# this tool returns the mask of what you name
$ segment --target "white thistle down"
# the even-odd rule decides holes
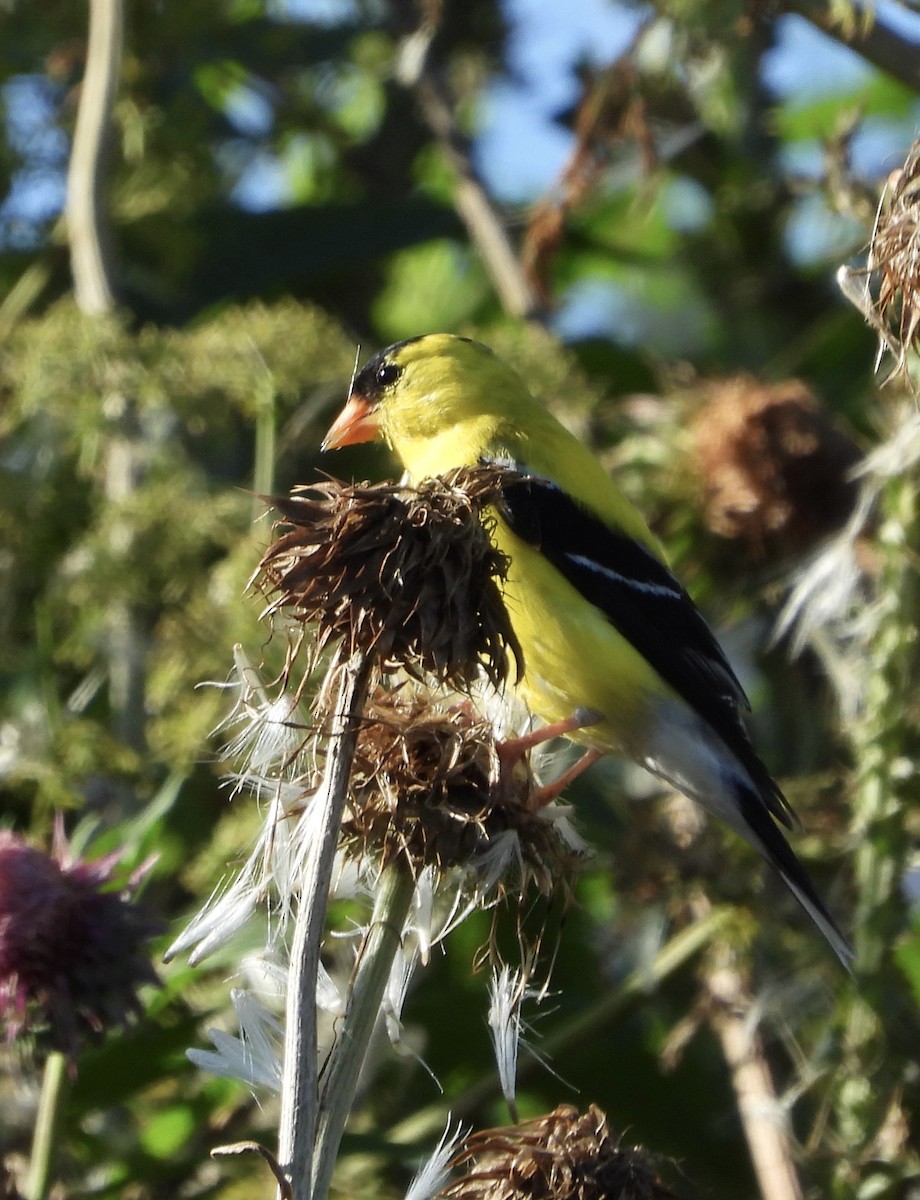
[[[834,684],[843,717],[851,720],[861,708],[865,679],[858,667],[863,645],[878,622],[877,602],[868,591],[868,582],[857,558],[857,543],[887,481],[913,469],[920,461],[920,414],[913,405],[903,409],[891,435],[862,461],[854,474],[862,480],[857,503],[847,524],[798,572],[777,623],[774,641],[790,635],[793,652],[797,654],[808,645],[821,657],[830,680]],[[879,532],[883,539],[896,540],[901,533],[893,524]]]
[[[527,993],[526,982],[522,972],[506,965],[497,971],[493,970],[490,986],[490,1001],[488,1021],[502,1092],[511,1110],[515,1111],[518,1054],[522,1035],[521,1005]]]
[[[285,696],[272,699],[241,647],[234,648],[234,672],[227,686],[235,691],[234,707],[218,728],[232,733],[224,749],[224,758],[238,762],[237,770],[229,776],[235,797],[246,792],[264,806],[264,814],[257,840],[246,860],[233,876],[219,885],[168,950],[166,959],[191,950],[190,961],[194,966],[228,942],[264,906],[267,912],[266,951],[272,951],[284,936],[314,833],[315,813],[309,792],[316,779],[315,739],[308,736],[308,724],[298,705]]]
[[[259,786],[269,786],[284,778],[288,764],[298,759],[301,752],[309,747],[308,726],[296,698],[284,692],[273,698],[264,687],[257,668],[251,663],[242,647],[237,644],[234,648],[234,671],[228,686],[236,691],[235,706],[214,732],[236,730],[224,746],[224,758],[243,763],[238,786],[254,786],[257,797]]]
[[[239,1037],[212,1028],[208,1033],[215,1051],[188,1049],[186,1054],[190,1061],[200,1068],[219,1076],[237,1079],[251,1086],[265,1087],[277,1092],[281,1084],[281,1062],[279,1051],[282,1035],[281,1024],[251,991],[235,988],[230,994],[239,1025]]]
[[[433,1152],[421,1166],[414,1177],[405,1195],[404,1200],[432,1200],[443,1188],[449,1179],[449,1164],[466,1134],[459,1121],[455,1130],[451,1131],[452,1119],[449,1115],[444,1132]]]
[[[410,984],[419,960],[418,944],[407,943],[405,937],[399,950],[394,957],[382,1001],[382,1010],[389,1039],[394,1046],[401,1046],[403,1029],[401,1017]]]

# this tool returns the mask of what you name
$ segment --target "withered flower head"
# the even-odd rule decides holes
[[[623,1148],[609,1130],[604,1112],[592,1104],[583,1115],[574,1106],[562,1105],[547,1115],[514,1126],[483,1131],[470,1136],[453,1159],[453,1166],[468,1166],[467,1173],[439,1193],[448,1200],[674,1200],[675,1194],[659,1181],[651,1157],[638,1147]]]
[[[442,681],[460,685],[471,680],[480,664],[496,685],[508,676],[510,651],[520,672],[521,656],[500,594],[508,563],[492,545],[482,521],[484,510],[497,499],[503,472],[492,468],[469,468],[423,482],[418,488],[393,485],[345,484],[331,480],[299,488],[289,499],[272,499],[290,528],[268,549],[260,565],[271,614],[284,610],[300,622],[316,622],[319,647],[340,636],[350,648],[376,653],[384,664],[398,663],[415,672],[428,671]]]
[[[809,388],[795,379],[771,386],[746,375],[712,386],[710,400],[696,416],[693,427],[696,454],[705,491],[705,519],[708,527],[720,536],[744,540],[754,554],[790,555],[802,552],[845,522],[855,503],[857,488],[849,474],[861,456],[856,446],[829,422]]]
[[[864,270],[841,269],[837,276],[845,294],[857,306],[880,337],[880,352],[888,348],[896,359],[893,375],[907,375],[907,352],[920,346],[920,316],[920,140],[913,142],[903,166],[889,176],[887,193],[881,203]],[[861,277],[861,288],[855,281]]]
[[[10,1040],[29,1032],[40,1046],[74,1053],[83,1039],[99,1037],[142,1011],[136,990],[143,984],[158,982],[144,943],[157,931],[157,924],[123,892],[108,890],[118,856],[108,856],[95,862],[69,861],[61,851],[52,856],[35,849],[10,831],[0,831],[0,1015]]]
[[[570,877],[583,855],[568,842],[555,821],[555,813],[532,803],[537,788],[528,760],[520,761],[511,774],[500,771],[493,724],[479,716],[468,701],[444,704],[408,687],[376,694],[369,702],[358,740],[348,812],[343,825],[343,845],[354,857],[368,856],[384,863],[404,854],[417,875],[427,865],[444,872],[454,867],[495,870],[497,891],[533,880],[541,891],[548,894]]]

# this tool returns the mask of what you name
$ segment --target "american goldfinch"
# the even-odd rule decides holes
[[[788,886],[846,966],[854,955],[777,825],[793,828],[794,813],[754,749],[739,714],[748,704],[741,686],[707,623],[662,560],[662,551],[638,514],[591,453],[532,397],[522,379],[486,347],[466,338],[437,333],[397,343],[371,359],[355,377],[349,399],[324,440],[324,450],[381,437],[389,445],[413,482],[460,467],[488,463],[513,467],[495,515],[492,537],[510,561],[504,599],[523,653],[524,671],[517,688],[534,715],[595,751],[627,755],[720,818],[756,848]]]

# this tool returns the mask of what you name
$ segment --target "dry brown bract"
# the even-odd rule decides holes
[[[867,269],[881,273],[876,307],[881,321],[892,333],[899,359],[898,367],[903,369],[906,350],[912,346],[916,349],[920,314],[920,143],[914,143],[903,166],[893,177],[890,199],[880,213],[871,245]]]
[[[609,1129],[604,1113],[592,1104],[583,1115],[571,1105],[562,1105],[548,1115],[514,1126],[483,1131],[469,1137],[453,1161],[454,1166],[473,1164],[465,1175],[439,1193],[448,1200],[670,1200],[676,1195],[659,1181],[650,1157],[640,1148],[621,1148]]]
[[[845,267],[838,272],[838,280],[846,296],[858,307],[869,324],[880,335],[880,354],[886,347],[896,359],[892,376],[909,377],[907,351],[920,347],[920,141],[914,141],[903,166],[890,175],[880,206],[865,268],[857,270]]]
[[[773,553],[786,555],[802,552],[845,522],[856,500],[857,488],[849,474],[861,456],[856,446],[830,423],[806,385],[794,379],[770,386],[746,375],[712,386],[710,402],[696,415],[693,428],[700,473],[706,493],[705,512],[707,526],[722,537],[743,539],[755,554]]]
[[[480,664],[494,684],[502,682],[509,673],[509,651],[520,675],[523,661],[502,600],[501,583],[506,574],[507,560],[493,547],[484,524],[508,473],[496,468],[469,468],[423,482],[417,489],[395,485],[345,484],[331,479],[297,489],[291,497],[271,499],[290,529],[278,537],[263,557],[257,575],[269,600],[268,614],[285,611],[302,623],[316,623],[318,649],[340,636],[351,649],[377,654],[384,665],[398,663],[415,673],[426,671],[455,686],[470,682]]]
[[[465,702],[445,706],[409,688],[377,694],[368,705],[358,741],[349,807],[343,827],[344,848],[356,856],[368,855],[384,862],[405,853],[415,873],[430,865],[444,871],[454,867],[474,867],[510,833],[515,841],[507,875],[497,884],[500,892],[533,880],[541,891],[548,894],[571,878],[582,862],[582,855],[567,845],[544,810],[534,810],[530,802],[535,785],[528,764],[521,764],[513,778],[499,781],[494,728]]]

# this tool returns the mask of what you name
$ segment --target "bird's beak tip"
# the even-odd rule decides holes
[[[346,404],[329,429],[321,444],[321,451],[326,451],[372,440],[379,435],[379,427],[374,411],[366,399],[352,392]]]

